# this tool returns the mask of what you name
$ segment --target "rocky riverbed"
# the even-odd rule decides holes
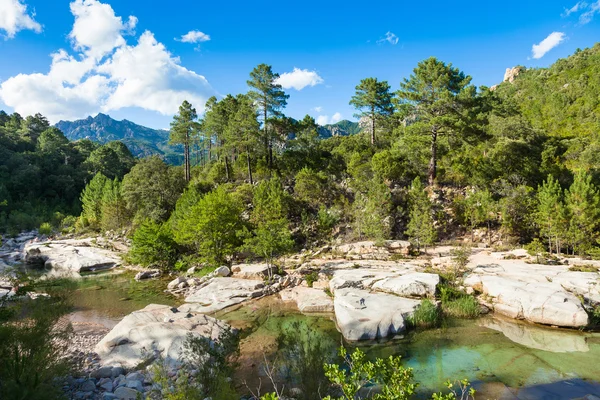
[[[362,242],[325,248],[288,259],[282,275],[270,275],[266,264],[243,264],[220,268],[210,275],[200,278],[191,270],[173,280],[164,288],[180,298],[180,305],[151,305],[132,312],[109,327],[77,321],[71,355],[83,366],[84,376],[69,379],[65,389],[75,398],[128,398],[152,391],[151,379],[145,370],[136,370],[137,365],[149,358],[160,358],[176,364],[185,338],[189,333],[215,339],[227,324],[209,316],[269,295],[296,307],[300,313],[330,316],[345,339],[349,341],[382,339],[404,334],[407,321],[423,299],[435,299],[441,275],[454,268],[448,248],[433,249],[434,258],[407,258],[409,243],[391,240],[381,248],[370,242]],[[600,275],[596,272],[580,272],[570,267],[594,262],[571,258],[558,265],[538,265],[521,251],[493,252],[486,249],[473,249],[468,265],[456,284],[475,294],[481,303],[497,314],[538,324],[575,328],[586,327],[589,323],[588,312],[600,303]],[[87,271],[119,268],[124,244],[118,241],[91,239],[72,239],[48,241],[28,234],[4,243],[0,251],[0,268],[5,269],[16,262],[24,262],[52,271],[63,271],[77,275]],[[488,328],[502,331],[512,340],[533,342],[537,340],[494,322]],[[156,278],[159,274],[153,271],[139,273],[136,279]],[[563,349],[584,349],[586,344],[576,341]]]

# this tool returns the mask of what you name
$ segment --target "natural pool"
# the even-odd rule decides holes
[[[477,399],[560,399],[581,397],[587,394],[600,394],[600,334],[546,328],[488,316],[475,320],[448,320],[441,329],[411,332],[403,338],[380,343],[361,343],[359,347],[371,357],[402,355],[405,365],[414,369],[415,378],[421,385],[421,394],[440,388],[447,379],[469,378],[478,390]],[[255,387],[261,378],[265,388],[263,353],[269,354],[276,349],[276,339],[281,330],[296,321],[301,321],[322,333],[322,340],[326,340],[333,350],[343,342],[330,315],[304,316],[291,306],[272,297],[256,300],[219,313],[215,317],[227,320],[236,327],[244,328],[241,344],[240,367],[235,381],[246,381],[250,387]],[[113,325],[122,317],[151,303],[178,305],[179,300],[165,293],[166,280],[135,281],[131,273],[88,276],[80,280],[74,295],[75,319]]]

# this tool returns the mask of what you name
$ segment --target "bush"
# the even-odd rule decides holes
[[[145,266],[156,265],[164,270],[168,269],[174,264],[177,254],[176,245],[171,232],[167,224],[160,224],[150,220],[145,220],[136,230],[132,239],[132,246],[128,254],[129,260],[133,263]]]
[[[412,326],[422,328],[430,328],[439,326],[441,321],[441,315],[440,311],[437,306],[427,299],[424,299],[414,312],[413,315],[408,318],[408,321]]]
[[[61,318],[71,309],[68,300],[72,287],[46,280],[41,290],[48,294],[29,301],[12,302],[0,296],[0,361],[0,399],[21,399],[52,400],[62,397],[62,382],[58,379],[67,375],[71,366],[65,357],[68,351],[68,345],[72,332],[70,324]],[[34,287],[21,282],[19,294],[23,294]]]
[[[38,229],[39,234],[48,236],[52,234],[53,233],[53,229],[50,223],[46,222],[43,222]]]

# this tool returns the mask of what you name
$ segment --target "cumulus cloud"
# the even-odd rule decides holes
[[[322,106],[316,106],[318,107],[314,107],[313,110],[319,113],[322,112],[323,108]]]
[[[0,31],[5,31],[7,39],[14,38],[17,32],[24,30],[32,30],[38,33],[42,32],[42,26],[34,20],[35,13],[27,13],[27,5],[19,0],[0,0]]]
[[[388,31],[382,39],[377,40],[377,43],[380,44],[387,42],[393,45],[395,45],[399,42],[399,38],[393,33],[389,31]]]
[[[324,81],[318,74],[316,71],[310,71],[307,69],[302,70],[298,68],[294,68],[292,72],[287,72],[280,75],[276,82],[286,89],[293,88],[297,90],[301,90],[308,86],[314,86],[318,84],[322,84]]]
[[[316,118],[316,123],[322,126],[325,125],[330,124],[334,124],[342,120],[342,116],[341,113],[337,112],[330,117],[326,115],[321,115]]]
[[[178,39],[174,39],[185,43],[198,43],[205,42],[210,40],[210,36],[209,35],[197,30],[193,30],[186,33],[188,34],[183,35]]]
[[[532,55],[534,59],[538,59],[542,58],[545,54],[560,44],[565,40],[565,33],[561,32],[553,32],[538,44],[534,44],[532,47]]]
[[[51,55],[50,71],[46,74],[20,74],[10,78],[0,84],[0,100],[24,116],[41,112],[53,123],[61,119],[77,119],[100,112],[108,112],[127,107],[138,107],[168,115],[174,114],[183,100],[189,100],[197,109],[202,110],[207,98],[215,94],[206,78],[180,65],[180,60],[172,55],[163,44],[157,41],[152,33],[146,30],[134,44],[129,45],[123,35],[131,33],[138,20],[131,15],[126,23],[115,15],[111,7],[96,0],[77,0],[71,3],[71,10],[75,20],[70,36],[75,55],[61,49]],[[93,36],[89,32],[97,32]]]

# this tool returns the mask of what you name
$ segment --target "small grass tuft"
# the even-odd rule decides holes
[[[441,313],[437,306],[427,299],[423,299],[413,314],[413,315],[408,318],[408,323],[412,326],[420,328],[431,328],[438,327],[441,322]]]

